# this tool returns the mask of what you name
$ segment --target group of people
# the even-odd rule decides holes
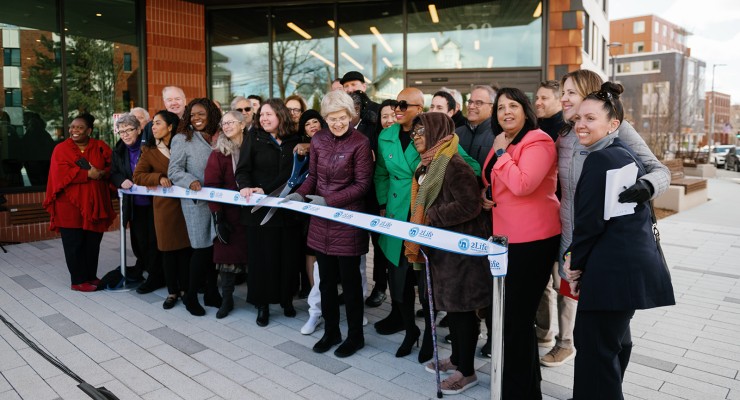
[[[306,172],[308,176],[282,199],[358,211],[481,237],[501,235],[509,238],[509,265],[505,283],[503,338],[503,399],[540,399],[540,365],[557,366],[575,357],[574,399],[621,399],[621,384],[631,351],[629,322],[635,310],[674,304],[672,285],[654,237],[650,200],[666,190],[671,176],[628,122],[623,122],[622,88],[587,70],[578,70],[539,85],[534,105],[521,89],[474,86],[467,103],[467,116],[463,116],[460,92],[443,88],[434,94],[427,113],[423,93],[412,86],[378,105],[367,96],[364,75],[349,71],[321,101],[321,110],[309,110],[301,96],[263,100],[256,96],[236,97],[225,114],[207,97],[187,102],[182,89],[172,86],[162,90],[166,108],[152,117],[126,114],[115,123],[121,139],[114,151],[90,136],[93,118],[82,114],[72,121],[69,138],[54,150],[45,206],[52,216],[51,225],[61,233],[73,291],[97,290],[97,258],[101,237],[115,216],[110,206],[111,186],[126,189],[132,186],[178,186],[195,191],[208,187],[236,190],[246,199],[255,194],[275,195]],[[311,334],[323,323],[325,332],[312,349],[321,354],[335,347],[336,357],[348,357],[364,347],[364,306],[378,307],[390,292],[391,313],[374,325],[379,334],[405,333],[395,357],[407,357],[422,338],[417,361],[446,375],[440,386],[444,394],[458,394],[477,384],[474,361],[482,318],[490,331],[491,279],[486,258],[454,254],[385,235],[370,234],[350,225],[280,209],[245,207],[195,200],[125,195],[122,216],[130,225],[134,253],[148,276],[141,293],[167,286],[166,310],[175,306],[180,298],[191,315],[205,315],[197,293],[203,292],[203,305],[218,308],[216,318],[225,318],[234,308],[233,292],[239,278],[246,273],[247,301],[257,308],[257,325],[269,325],[271,304],[280,304],[286,318],[297,316],[293,301],[300,288],[308,296],[309,318],[300,333]],[[604,220],[605,172],[633,163],[639,168],[634,184],[619,195],[619,202],[635,204],[634,213]],[[450,326],[451,356],[433,364],[431,325],[439,310],[447,313],[440,325]],[[373,290],[368,296],[365,272],[370,240],[373,244]],[[417,327],[415,309],[417,287],[424,316],[424,331]],[[340,304],[346,307],[347,329],[344,339],[340,327]],[[434,310],[424,300],[430,273]],[[553,347],[541,360],[537,343]],[[549,328],[556,308],[559,334]],[[490,358],[491,336],[480,352]]]

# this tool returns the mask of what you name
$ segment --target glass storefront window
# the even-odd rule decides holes
[[[225,110],[229,109],[231,100],[236,96],[258,95],[264,98],[268,98],[270,93],[269,84],[270,80],[269,71],[268,9],[251,9],[240,9],[216,10],[208,14],[209,25],[211,30],[210,38],[211,48],[211,75],[212,98],[219,101]]]
[[[437,5],[431,4],[427,1],[410,1],[408,7],[408,69],[483,69],[517,67],[538,67],[542,65],[542,6],[540,0],[510,0],[490,1],[461,0]]]
[[[402,2],[388,2],[365,4],[340,4],[338,9],[339,31],[338,47],[339,59],[339,77],[350,71],[360,71],[366,79],[367,87],[366,93],[376,101],[395,97],[404,86],[403,63],[404,48],[403,31]]]

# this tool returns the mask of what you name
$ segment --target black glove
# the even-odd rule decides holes
[[[229,244],[230,236],[233,229],[231,225],[224,217],[222,211],[212,212],[213,219],[218,240],[224,244]]]
[[[618,199],[620,203],[636,203],[640,204],[650,200],[653,194],[653,189],[651,184],[647,180],[638,179],[636,183],[619,194],[619,198]]]

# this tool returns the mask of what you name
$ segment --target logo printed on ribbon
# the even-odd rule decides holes
[[[341,217],[342,213],[343,212],[340,211],[336,212],[333,216],[334,218],[338,218]]]
[[[215,197],[215,193],[214,191],[210,191],[209,196],[209,197],[213,199]]]
[[[376,227],[379,224],[380,220],[376,218],[377,219],[373,219],[370,223],[371,228],[372,227]]]
[[[235,202],[239,200],[240,195],[238,193],[234,195],[233,200]]]
[[[186,190],[185,188],[185,194],[186,196],[190,196],[191,195],[191,191],[188,187]]]
[[[464,238],[458,242],[458,247],[462,250],[466,250],[468,249],[470,245],[470,241],[468,239]]]
[[[411,237],[415,237],[417,236],[419,232],[419,228],[417,227],[415,227],[409,230],[409,236]]]

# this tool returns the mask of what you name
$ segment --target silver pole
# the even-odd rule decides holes
[[[504,306],[504,293],[505,289],[504,284],[505,277],[493,277],[492,316],[492,332],[488,332],[491,337],[491,382],[491,400],[500,400],[502,397],[502,374],[503,350],[503,328]]]
[[[126,248],[126,232],[123,215],[123,197],[124,195],[122,191],[118,191],[119,197],[119,220],[120,242],[120,259],[121,271],[123,278],[123,289],[126,289]]]

